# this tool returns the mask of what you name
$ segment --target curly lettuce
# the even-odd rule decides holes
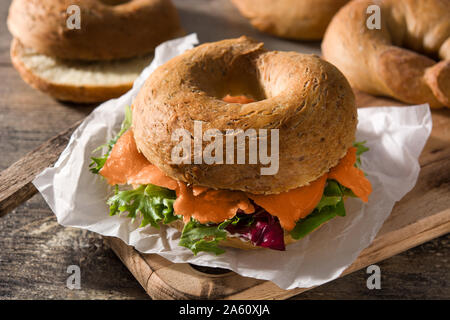
[[[168,224],[176,220],[180,219],[180,216],[175,215],[173,205],[176,199],[176,195],[174,191],[150,184],[146,185],[142,185],[135,189],[131,190],[119,191],[117,185],[115,193],[112,197],[107,200],[107,203],[110,207],[110,216],[119,215],[126,212],[128,217],[134,219],[140,216],[142,219],[140,227],[143,227],[149,224],[155,228],[159,228],[159,223]]]
[[[227,235],[226,231],[225,231],[217,225],[202,224],[192,219],[187,223],[186,223],[183,229],[179,244],[179,245],[187,248],[191,250],[195,255],[200,252],[210,252],[218,255],[222,254],[226,251],[219,246],[219,242],[226,239]]]
[[[253,215],[242,214],[244,215],[237,215],[219,224],[202,224],[191,218],[191,219],[184,227],[179,244],[191,250],[195,255],[200,252],[211,252],[217,255],[220,255],[226,251],[219,246],[219,242],[226,239],[227,235],[226,229],[231,226],[249,226],[254,223]]]

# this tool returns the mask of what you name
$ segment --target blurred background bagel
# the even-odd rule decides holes
[[[368,17],[367,8],[375,2],[368,0],[354,0],[342,8],[334,17],[327,30],[322,43],[322,51],[325,59],[329,61],[340,69],[355,88],[374,95],[389,96],[406,103],[411,104],[429,103],[431,107],[450,106],[450,0],[381,0],[376,2],[380,9],[381,22],[380,29],[369,29],[366,24]]]
[[[11,4],[7,21],[8,27],[14,37],[11,47],[11,57],[14,65],[24,80],[32,86],[60,100],[85,103],[102,101],[119,96],[131,88],[133,82],[145,66],[150,63],[154,49],[160,43],[183,34],[176,9],[169,0],[49,0],[45,1],[23,0],[14,0]],[[68,8],[73,5],[78,6],[80,28],[69,28],[67,23],[70,16],[77,13]]]
[[[260,31],[284,38],[299,40],[321,40],[328,24],[331,20],[333,16],[342,6],[346,4],[349,0],[255,0],[231,0],[234,5],[238,8],[242,15],[249,19],[252,25]]]

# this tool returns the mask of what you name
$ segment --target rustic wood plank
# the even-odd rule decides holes
[[[73,131],[79,126],[80,122],[76,123],[60,134],[46,142],[35,150],[31,152],[8,168],[0,173],[0,217],[4,215],[33,196],[37,191],[32,182],[38,173],[42,172],[46,168],[54,164],[67,144]]]

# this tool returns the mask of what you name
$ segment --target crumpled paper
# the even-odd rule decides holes
[[[377,107],[358,110],[359,122],[357,132],[357,141],[365,141],[370,150],[362,156],[362,166],[373,186],[373,191],[367,204],[353,198],[346,201],[347,216],[335,218],[321,228],[302,240],[287,246],[287,251],[263,250],[244,250],[228,248],[225,254],[218,256],[204,252],[194,256],[189,249],[177,246],[180,234],[177,230],[163,226],[159,229],[148,226],[139,229],[139,222],[117,216],[110,217],[108,207],[105,202],[112,190],[100,176],[90,173],[89,165],[93,150],[113,137],[118,131],[124,116],[124,108],[131,103],[145,80],[156,67],[196,45],[198,41],[195,33],[185,37],[164,43],[157,48],[153,62],[142,73],[130,91],[118,99],[107,101],[94,110],[73,134],[67,147],[53,167],[45,169],[33,182],[55,214],[60,225],[85,229],[107,236],[118,237],[141,252],[158,254],[175,263],[192,263],[198,265],[231,269],[241,275],[271,281],[284,289],[316,286],[337,278],[373,240],[394,206],[415,184],[420,170],[418,158],[432,128],[431,114],[428,105],[405,107]]]

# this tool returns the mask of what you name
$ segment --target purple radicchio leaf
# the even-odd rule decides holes
[[[278,250],[285,251],[284,232],[277,218],[271,215],[266,211],[260,207],[256,207],[256,212],[249,216],[252,220],[250,226],[248,223],[249,219],[241,219],[235,224],[229,224],[225,229],[232,234],[239,234],[241,238],[252,241],[253,245]]]

